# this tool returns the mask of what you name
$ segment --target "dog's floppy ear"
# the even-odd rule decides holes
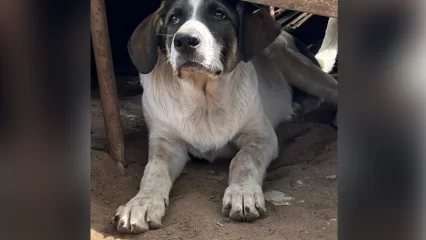
[[[132,34],[128,43],[128,51],[131,59],[133,63],[140,73],[146,74],[151,72],[155,66],[157,62],[158,54],[158,39],[157,41],[159,17],[158,10],[148,17],[143,20],[137,27]]]
[[[277,38],[281,31],[281,25],[275,21],[275,20],[271,15],[269,9],[265,8],[258,9],[251,7],[254,5],[240,1],[237,6],[237,10],[239,17],[239,46],[241,58],[244,62],[248,62],[251,58],[259,53],[271,44]]]

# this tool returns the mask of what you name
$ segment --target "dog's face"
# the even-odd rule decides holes
[[[236,11],[236,1],[214,0],[176,0],[165,2],[164,9],[164,22],[159,31],[159,42],[165,44],[165,52],[175,73],[179,75],[184,71],[201,71],[215,76],[219,75],[228,68],[236,61],[238,21],[238,15]]]
[[[129,52],[133,62],[141,73],[150,73],[158,61],[158,51],[162,51],[166,57],[176,75],[181,77],[182,73],[200,72],[211,77],[215,77],[233,70],[240,60],[247,61],[270,44],[279,34],[281,28],[270,15],[268,10],[262,8],[256,12],[245,3],[232,0],[165,0],[157,11],[143,21],[134,32],[129,42]]]

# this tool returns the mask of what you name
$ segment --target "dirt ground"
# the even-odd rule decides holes
[[[265,192],[271,189],[282,192],[294,198],[288,205],[277,206],[267,201],[268,217],[249,223],[241,223],[229,220],[221,215],[221,200],[226,187],[229,161],[218,161],[211,164],[200,160],[191,161],[186,167],[183,173],[176,181],[170,195],[170,205],[161,228],[138,235],[119,235],[111,224],[111,220],[118,206],[125,203],[137,193],[140,181],[147,158],[147,131],[144,124],[140,104],[140,96],[121,100],[121,112],[124,128],[127,161],[130,162],[127,176],[121,176],[106,151],[106,144],[101,104],[98,98],[92,98],[92,148],[91,157],[92,161],[91,178],[91,240],[112,239],[184,240],[189,239],[204,240],[237,240],[242,239],[261,240],[298,240],[337,239],[337,155],[337,130],[330,124],[322,124],[329,121],[330,113],[319,113],[321,120],[313,123],[300,122],[284,124],[277,130],[280,141],[280,157],[272,163],[263,186]]]

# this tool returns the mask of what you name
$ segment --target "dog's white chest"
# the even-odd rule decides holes
[[[165,93],[160,98],[156,98],[146,89],[144,96],[144,108],[153,119],[157,128],[161,125],[173,134],[177,135],[192,147],[202,153],[218,150],[224,146],[233,139],[235,135],[243,123],[241,113],[242,112],[237,110],[230,104],[214,103],[206,103],[206,100],[195,96],[185,96],[183,92],[176,92],[178,96],[171,96]]]
[[[187,82],[177,80],[156,71],[152,74],[146,75],[141,75],[141,80],[144,90],[143,102],[144,106],[144,110],[151,119],[154,131],[173,134],[187,143],[201,154],[214,152],[220,149],[230,142],[250,118],[250,114],[257,109],[258,105],[257,85],[253,84],[256,79],[239,77],[234,75],[230,76],[225,76],[229,79],[218,79],[211,82],[203,88],[194,87],[194,82]],[[244,74],[244,76],[253,76],[253,74]],[[242,69],[236,74],[241,74]],[[255,77],[254,68],[249,68],[252,69]]]
[[[218,150],[225,146],[227,143],[233,139],[239,127],[232,124],[231,125],[231,121],[227,122],[220,119],[213,119],[218,117],[216,116],[211,116],[206,115],[202,116],[197,116],[193,113],[186,116],[182,116],[180,124],[175,124],[174,127],[178,130],[181,137],[183,139],[193,148],[198,151],[202,154],[209,154]]]
[[[157,105],[154,113],[150,113],[151,117],[154,114],[157,121],[162,122],[162,126],[167,126],[171,132],[186,142],[195,150],[202,154],[218,150],[231,141],[239,129],[239,121],[235,121],[236,115],[231,110],[223,109],[205,109],[202,103],[193,103],[189,106],[181,102],[169,102],[170,104],[168,108],[163,108]]]

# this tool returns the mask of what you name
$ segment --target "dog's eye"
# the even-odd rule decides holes
[[[217,9],[214,13],[214,17],[217,19],[224,19],[225,17],[225,13],[221,10]]]
[[[175,15],[171,15],[169,18],[169,23],[173,24],[177,24],[179,21],[180,20],[179,17],[178,17]]]

